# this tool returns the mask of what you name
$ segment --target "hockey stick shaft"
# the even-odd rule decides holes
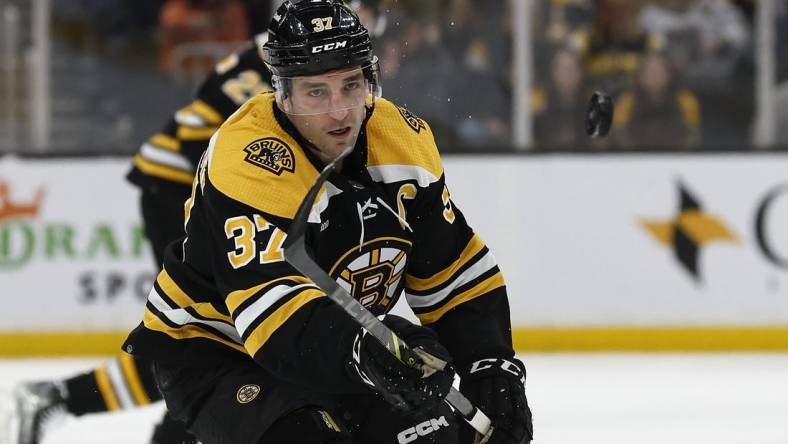
[[[283,247],[285,259],[295,268],[311,280],[326,293],[327,297],[336,303],[350,316],[365,329],[402,362],[410,366],[418,364],[421,360],[406,343],[355,299],[322,269],[308,254],[305,241],[306,230],[310,213],[315,200],[323,184],[334,169],[353,149],[349,148],[323,169],[319,177],[302,202],[291,225]],[[491,425],[489,418],[480,410],[474,406],[458,391],[452,387],[445,399],[451,406],[455,408],[472,427],[483,436],[489,436]]]

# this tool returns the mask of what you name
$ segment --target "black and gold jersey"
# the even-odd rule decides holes
[[[253,359],[277,377],[315,389],[343,392],[359,388],[344,374],[344,362],[358,325],[309,280],[284,261],[282,246],[294,215],[322,167],[290,122],[276,107],[273,93],[262,93],[245,104],[213,135],[208,149],[200,161],[190,197],[186,205],[186,238],[169,246],[164,265],[149,296],[142,324],[133,331],[125,345],[127,351],[161,360],[174,360],[192,365],[211,365],[218,359]],[[505,282],[492,254],[452,202],[430,127],[420,118],[381,98],[368,113],[353,153],[343,162],[341,173],[332,173],[318,196],[310,214],[306,241],[312,256],[338,283],[376,315],[387,313],[403,295],[423,324],[432,326],[458,363],[486,356],[513,356]]]
[[[207,147],[211,136],[227,118],[251,97],[263,91],[270,90],[271,75],[262,60],[259,50],[267,39],[267,32],[258,35],[243,48],[220,61],[212,72],[199,88],[193,101],[187,106],[176,111],[170,118],[162,131],[152,136],[142,144],[134,158],[132,169],[128,175],[129,180],[137,186],[144,187],[152,183],[171,183],[191,186],[197,162]]]

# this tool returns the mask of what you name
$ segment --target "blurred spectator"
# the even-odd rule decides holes
[[[699,104],[693,93],[679,85],[676,72],[665,54],[660,52],[651,52],[642,59],[637,76],[634,89],[623,93],[617,101],[611,136],[616,146],[620,147],[641,149],[648,148],[666,148],[679,150],[697,147],[700,140],[699,126],[701,117]]]
[[[449,119],[449,111],[451,106],[450,79],[458,75],[457,67],[448,52],[443,49],[441,28],[436,24],[423,18],[410,17],[407,21],[403,19],[401,32],[388,35],[381,44],[382,52],[383,87],[388,98],[428,121],[438,140],[439,146],[452,144],[455,140],[452,123]]]
[[[173,53],[183,45],[209,42],[240,43],[249,38],[249,28],[245,8],[239,0],[167,0],[160,12],[161,40],[159,59],[161,68],[170,71],[177,69],[189,72],[194,70],[208,72],[215,64],[218,58],[229,52],[229,48],[222,48],[222,54],[214,54],[209,51],[204,56],[198,53],[191,59],[185,61],[186,66],[173,66],[178,62],[172,60]]]
[[[597,5],[595,19],[582,46],[586,51],[586,71],[589,83],[593,89],[601,89],[614,96],[631,86],[633,77],[638,68],[640,59],[645,53],[663,48],[663,40],[660,35],[649,33],[641,27],[638,17],[640,13],[641,2],[632,0],[596,0]]]
[[[640,22],[648,29],[665,32],[668,43],[666,48],[682,69],[685,81],[698,96],[705,112],[702,127],[703,140],[708,149],[736,148],[741,149],[749,143],[749,127],[754,114],[754,55],[751,18],[753,10],[742,1],[720,0],[664,0],[658,5],[651,5],[644,9]]]
[[[534,17],[532,21],[536,39],[546,39],[548,44],[553,45],[568,41],[578,32],[584,30],[593,19],[594,7],[594,0],[541,0],[534,3]]]
[[[574,50],[566,47],[559,49],[553,53],[553,58],[550,64],[550,77],[546,87],[537,89],[532,93],[531,106],[534,117],[534,139],[539,148],[578,148],[588,144],[584,128],[585,98],[584,77],[580,55]]]
[[[505,81],[505,57],[498,52],[506,46],[505,39],[499,21],[502,16],[503,9],[500,2],[490,2],[479,0],[450,0],[448,19],[444,32],[444,44],[456,65],[461,68],[460,75],[453,75],[447,79],[450,86],[450,99],[446,111],[453,120],[456,131],[463,144],[469,145],[492,144],[501,145],[509,140],[510,131],[508,122],[510,103]]]
[[[738,59],[744,55],[749,48],[750,30],[743,14],[728,0],[663,0],[660,4],[653,3],[645,6],[639,19],[643,28],[650,32],[666,35],[667,44],[666,48],[677,63],[687,67],[686,75],[702,78],[706,81],[710,78],[724,78],[730,75]]]

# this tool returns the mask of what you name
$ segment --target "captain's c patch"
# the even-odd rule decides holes
[[[282,141],[272,136],[267,138],[259,139],[251,143],[243,149],[246,154],[245,161],[251,164],[264,169],[277,175],[281,175],[283,171],[294,172],[295,168],[295,158],[292,149]]]
[[[420,131],[426,127],[424,121],[405,108],[397,106],[398,110],[407,123],[416,133],[420,133]]]

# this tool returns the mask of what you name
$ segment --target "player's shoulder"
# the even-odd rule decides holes
[[[235,112],[215,133],[209,145],[207,171],[211,183],[223,195],[274,216],[291,219],[294,215],[301,200],[318,174],[294,138],[279,125],[273,112],[274,98],[273,93],[262,93],[251,99]]]
[[[425,181],[432,183],[442,176],[443,170],[439,152],[435,142],[433,134],[427,122],[409,110],[383,98],[376,100],[374,112],[367,123],[367,136],[369,148],[368,161],[368,166],[372,171],[384,169],[407,169],[417,173],[420,185]]]
[[[247,42],[237,50],[219,61],[214,68],[213,75],[219,78],[224,78],[233,76],[240,71],[249,70],[253,70],[258,71],[262,74],[267,73],[267,69],[264,64],[260,52],[260,47],[267,41],[268,37],[267,33],[262,33],[257,35],[252,39]]]

